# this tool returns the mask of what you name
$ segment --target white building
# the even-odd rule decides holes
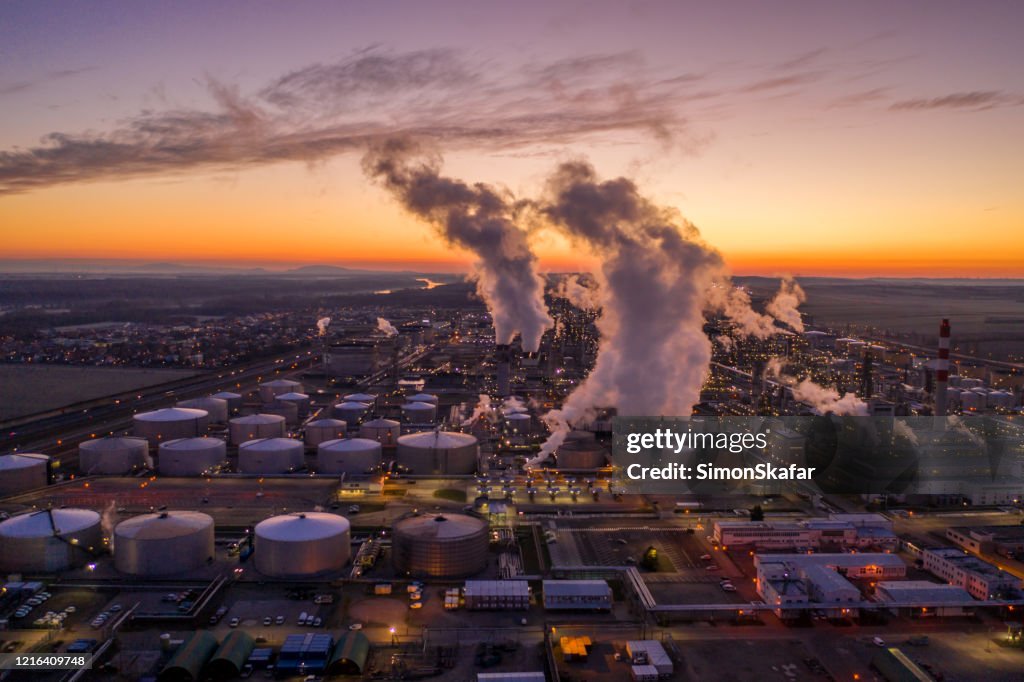
[[[918,548],[908,544],[908,549],[922,560],[924,569],[952,585],[961,587],[973,597],[980,600],[992,599],[1005,592],[1018,590],[1021,586],[1021,581],[1011,574],[962,550],[954,548]]]

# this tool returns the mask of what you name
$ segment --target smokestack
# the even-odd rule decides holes
[[[936,384],[934,406],[935,416],[947,416],[947,392],[949,368],[950,324],[948,319],[943,319],[940,325],[938,359],[936,367]]]
[[[498,396],[504,398],[511,395],[511,350],[509,346],[504,344],[498,344],[496,353],[497,369],[497,392]]]

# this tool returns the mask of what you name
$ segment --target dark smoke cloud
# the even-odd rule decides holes
[[[538,351],[542,333],[552,325],[543,298],[544,282],[537,270],[537,260],[530,247],[527,233],[517,226],[517,214],[521,208],[510,194],[481,183],[471,185],[440,175],[441,159],[435,155],[424,155],[416,145],[406,140],[390,140],[375,147],[364,157],[363,166],[366,174],[382,182],[399,200],[408,211],[434,225],[446,240],[475,254],[478,259],[476,266],[477,289],[492,314],[497,343],[510,344],[516,333],[522,334],[523,349],[532,352]]]
[[[691,82],[658,80],[646,74],[636,55],[628,53],[601,54],[512,69],[468,60],[463,54],[449,50],[426,50],[402,53],[372,49],[332,64],[318,64],[283,75],[249,96],[210,78],[205,84],[215,106],[212,110],[182,109],[144,111],[107,132],[55,132],[44,137],[38,146],[0,151],[0,195],[69,183],[196,171],[226,171],[286,161],[313,162],[367,147],[371,143],[397,135],[442,142],[446,149],[508,150],[547,144],[564,144],[594,133],[637,132],[664,141],[680,139],[687,126],[677,111],[690,92]]]

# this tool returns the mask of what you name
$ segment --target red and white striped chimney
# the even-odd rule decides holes
[[[936,366],[935,416],[947,416],[947,394],[949,367],[950,337],[950,324],[948,319],[943,319],[940,325],[938,359]]]

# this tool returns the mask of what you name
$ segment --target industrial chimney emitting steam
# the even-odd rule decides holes
[[[943,319],[940,325],[938,358],[936,366],[936,383],[934,405],[935,416],[947,416],[947,394],[949,367],[950,329],[949,319]]]

